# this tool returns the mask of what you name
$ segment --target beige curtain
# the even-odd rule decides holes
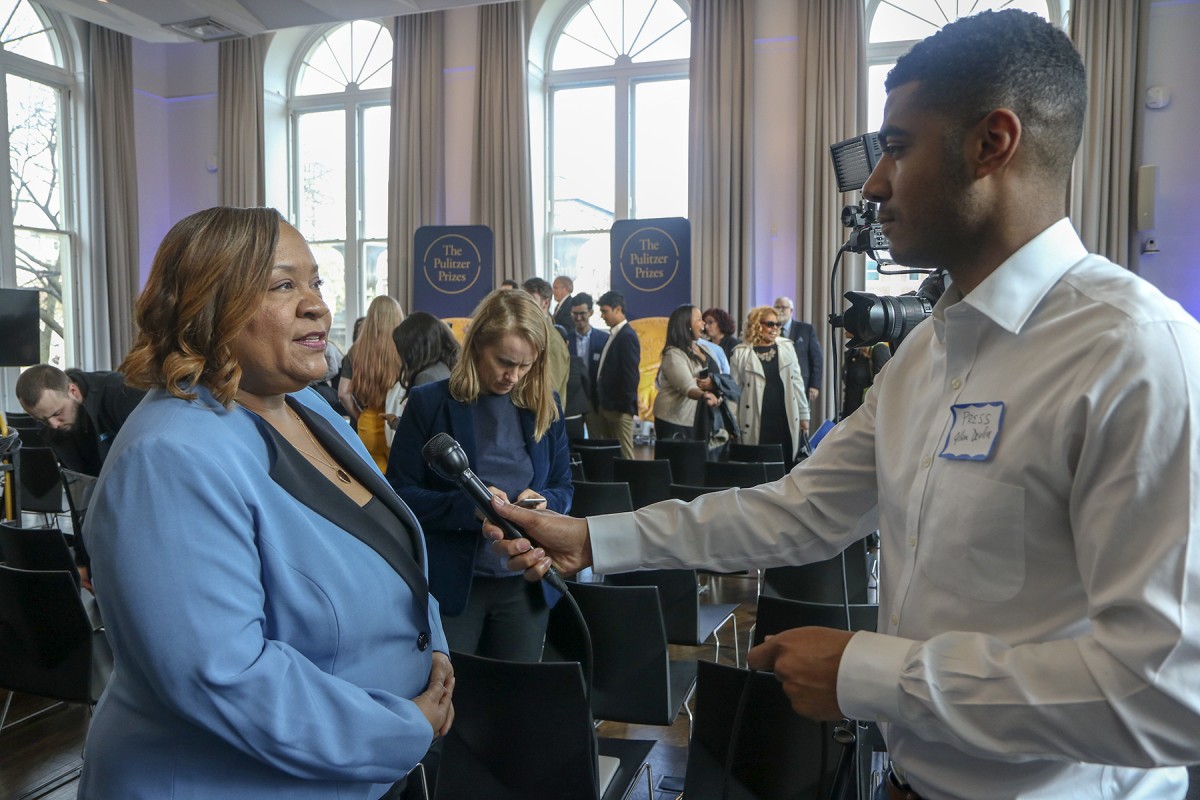
[[[830,312],[843,310],[843,293],[848,289],[862,288],[864,257],[848,254],[841,259],[835,286],[831,284],[831,267],[848,233],[840,224],[841,207],[858,199],[856,195],[838,193],[829,150],[831,144],[866,132],[865,12],[862,3],[839,0],[802,0],[799,51],[802,55],[799,89],[799,120],[796,139],[799,146],[798,179],[797,264],[795,290],[795,318],[813,323],[827,355],[831,352],[830,333],[827,321]],[[833,418],[834,389],[841,377],[834,373],[833,359],[827,356],[818,408],[821,417]],[[841,341],[831,343],[841,351]]]
[[[531,172],[528,118],[526,37],[523,16],[524,3],[519,1],[478,6],[479,46],[476,109],[476,138],[473,163],[475,179],[472,203],[473,222],[490,226],[495,236],[494,286],[505,278],[523,279],[534,273]]]
[[[751,266],[752,230],[752,13],[752,0],[692,0],[691,25],[689,155],[689,217],[691,225],[693,298],[698,296],[701,309],[714,306],[729,309],[735,318],[741,319],[752,295],[753,274]]]
[[[94,245],[91,256],[97,273],[94,336],[108,336],[107,347],[98,340],[96,347],[97,367],[118,366],[132,345],[134,331],[133,304],[139,288],[137,174],[133,133],[134,123],[131,41],[128,36],[99,26],[87,24],[91,77],[90,110],[92,128],[93,208]]]
[[[444,13],[440,11],[396,17],[393,22],[394,45],[391,99],[391,135],[388,204],[388,291],[405,309],[410,309],[413,290],[412,260],[413,238],[416,230],[423,225],[436,225],[445,223],[443,137],[445,124],[444,111],[443,48]]]
[[[220,42],[218,65],[218,136],[219,202],[223,205],[239,207],[261,206],[265,201],[264,133],[264,79],[263,70],[270,34]]]
[[[1088,76],[1088,106],[1081,145],[1072,173],[1069,214],[1087,248],[1123,265],[1130,265],[1130,229],[1133,176],[1132,154],[1133,150],[1137,56],[1142,0],[1090,0],[1071,4],[1070,37],[1081,54]]]

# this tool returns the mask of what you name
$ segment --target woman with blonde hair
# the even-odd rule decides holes
[[[810,412],[799,361],[792,341],[785,339],[777,343],[780,324],[772,306],[760,306],[751,310],[748,316],[742,342],[736,346],[730,359],[732,376],[742,390],[737,412],[741,442],[748,444],[780,443],[788,469],[794,465],[802,431],[807,431]]]
[[[527,583],[519,572],[511,572],[491,551],[473,507],[454,484],[437,476],[420,456],[423,445],[437,433],[447,433],[461,444],[474,471],[495,495],[566,514],[571,505],[572,489],[565,422],[552,394],[546,355],[551,336],[557,336],[541,306],[526,293],[501,290],[489,294],[474,312],[459,359],[448,379],[413,388],[398,428],[387,470],[388,479],[421,520],[430,554],[430,589],[441,605],[443,621],[452,649],[505,660],[539,661],[548,614],[547,599],[540,585]]]
[[[387,467],[389,447],[385,432],[385,403],[389,391],[399,379],[400,360],[391,335],[404,319],[404,313],[399,303],[388,295],[376,296],[369,306],[362,331],[346,356],[353,363],[350,370],[348,411],[357,421],[357,431],[381,471]]]

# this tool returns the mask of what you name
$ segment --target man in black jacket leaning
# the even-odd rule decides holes
[[[601,354],[596,383],[597,415],[601,424],[598,433],[601,438],[619,439],[624,459],[633,459],[633,420],[638,410],[637,394],[640,376],[640,340],[627,322],[624,296],[617,292],[609,291],[600,296],[597,302],[602,319],[610,328],[610,337]]]
[[[38,364],[22,373],[16,384],[17,398],[25,412],[45,426],[43,436],[63,468],[90,475],[98,475],[101,467],[116,434],[146,392],[126,386],[123,374],[116,372],[85,372],[71,368],[65,372],[49,364]]]

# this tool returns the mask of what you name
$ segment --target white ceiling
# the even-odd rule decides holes
[[[38,0],[42,6],[151,42],[188,42],[193,40],[162,26],[169,24],[209,17],[243,34],[251,35],[291,27],[397,15],[481,4],[491,0],[106,0]]]

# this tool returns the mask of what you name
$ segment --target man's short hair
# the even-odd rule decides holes
[[[521,286],[523,290],[530,294],[535,295],[541,299],[547,301],[553,298],[553,293],[551,284],[544,279],[539,277],[533,277],[524,281]]]
[[[1080,142],[1086,107],[1086,74],[1080,57],[1066,34],[1036,14],[1011,9],[964,16],[918,44],[899,59],[884,81],[887,92],[910,82],[920,82],[918,95],[923,104],[950,120],[953,138],[959,140],[968,128],[997,108],[1009,108],[1019,117],[1023,129],[1022,146],[1033,162],[1057,178],[1066,179]]]
[[[38,405],[46,391],[54,391],[65,394],[69,390],[70,379],[64,371],[54,366],[47,364],[39,364],[30,367],[20,374],[15,386],[15,391],[20,404],[27,409]]]
[[[558,275],[553,279],[553,284],[557,285],[560,284],[566,287],[568,292],[573,292],[574,288],[573,279],[565,275]]]
[[[573,295],[571,301],[571,307],[573,308],[580,305],[585,305],[590,313],[593,309],[594,301],[590,294],[581,291],[580,293]]]
[[[620,308],[624,313],[625,309],[625,299],[621,293],[614,291],[608,291],[601,295],[597,301],[597,305],[602,306],[608,306],[612,309]]]
[[[501,283],[501,288],[512,289],[519,289],[519,284],[513,279],[504,279]]]

